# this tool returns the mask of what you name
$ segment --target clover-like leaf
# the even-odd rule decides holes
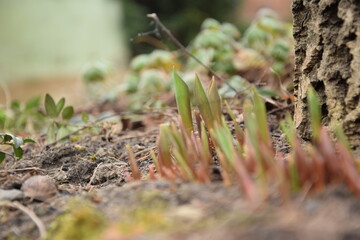
[[[72,106],[68,106],[63,110],[62,114],[62,118],[65,120],[70,120],[74,114],[74,108]]]
[[[65,103],[65,98],[61,98],[56,105],[56,111],[58,117],[64,107]]]
[[[58,116],[57,111],[57,105],[55,103],[54,99],[48,94],[46,94],[45,99],[45,108],[46,112],[49,117],[54,118]]]

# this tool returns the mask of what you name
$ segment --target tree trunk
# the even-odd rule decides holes
[[[317,92],[321,99],[323,119],[323,124],[328,125],[331,131],[337,124],[341,124],[353,148],[358,152],[360,149],[360,104],[359,100],[360,92],[360,0],[294,0],[292,8],[294,17],[295,59],[295,79],[294,81],[296,102],[294,119],[300,136],[306,139],[310,138],[309,123],[306,100],[306,93],[309,86],[312,86]]]

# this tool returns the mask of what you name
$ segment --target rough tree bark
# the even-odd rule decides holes
[[[312,86],[317,92],[321,99],[323,118],[323,123],[331,128],[340,123],[349,139],[353,148],[359,153],[360,151],[360,104],[359,100],[360,94],[360,0],[294,0],[292,6],[294,21],[295,55],[295,96],[297,100],[295,107],[295,121],[299,134],[305,139],[310,137],[309,128],[309,121],[306,103],[306,92],[309,86]]]

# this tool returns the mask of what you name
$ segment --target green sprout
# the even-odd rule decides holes
[[[45,99],[45,104],[46,115],[51,121],[48,127],[47,133],[48,141],[52,142],[65,136],[71,132],[71,128],[69,124],[69,120],[73,117],[74,113],[74,108],[71,106],[65,106],[65,98],[61,98],[56,104],[54,100],[49,94],[46,94]],[[59,118],[61,114],[61,120]]]
[[[22,146],[23,145],[27,143],[35,143],[35,141],[29,138],[23,139],[19,137],[14,136],[13,134],[7,133],[0,133],[0,145],[8,145],[12,147],[14,154],[17,159],[21,159],[23,155],[23,151]],[[2,163],[8,153],[4,152],[5,151],[0,151],[0,163]]]
[[[210,129],[214,128],[214,118],[211,106],[210,107],[209,97],[208,97],[198,76],[196,76],[194,90],[195,102],[196,104],[199,109],[201,116],[205,122],[206,127]],[[215,102],[216,107],[218,106],[218,102]]]
[[[315,142],[319,141],[319,135],[321,124],[321,112],[320,101],[315,91],[312,87],[309,87],[309,89],[307,93],[307,101],[309,110],[311,126],[311,130],[313,138],[314,143]]]
[[[175,93],[178,110],[182,121],[186,129],[189,133],[193,130],[193,126],[191,110],[190,103],[190,95],[188,87],[175,70],[173,70],[173,72],[172,76],[175,86]]]

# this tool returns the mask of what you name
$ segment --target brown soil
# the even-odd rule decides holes
[[[275,196],[263,205],[251,208],[243,198],[237,187],[225,187],[220,180],[210,184],[184,183],[173,183],[162,180],[148,181],[148,166],[153,163],[148,150],[155,148],[158,131],[157,127],[142,127],[124,131],[115,131],[121,123],[103,124],[103,129],[97,134],[82,134],[77,141],[60,143],[54,146],[27,145],[24,160],[15,162],[9,158],[0,168],[0,190],[20,189],[26,179],[33,175],[47,175],[59,185],[57,194],[41,201],[20,196],[16,201],[35,213],[48,228],[57,217],[69,212],[68,207],[74,197],[79,203],[70,212],[81,208],[82,203],[88,202],[104,216],[106,224],[98,239],[254,239],[258,240],[273,239],[341,239],[345,240],[360,239],[360,204],[357,198],[353,197],[345,187],[337,186],[316,195],[305,197],[306,193],[295,195],[288,204],[281,204]],[[9,206],[0,201],[0,239],[39,239],[39,229],[28,215],[13,206]],[[127,183],[125,172],[131,172],[125,147],[127,143],[131,146],[138,160],[138,164],[144,180]],[[276,116],[269,116],[269,122],[276,150],[285,153],[289,150],[278,128]],[[128,219],[133,219],[132,225],[137,225],[124,237],[118,230],[123,222],[130,224]],[[136,224],[154,214],[156,217],[140,227]],[[143,220],[138,217],[140,213],[145,213]]]

